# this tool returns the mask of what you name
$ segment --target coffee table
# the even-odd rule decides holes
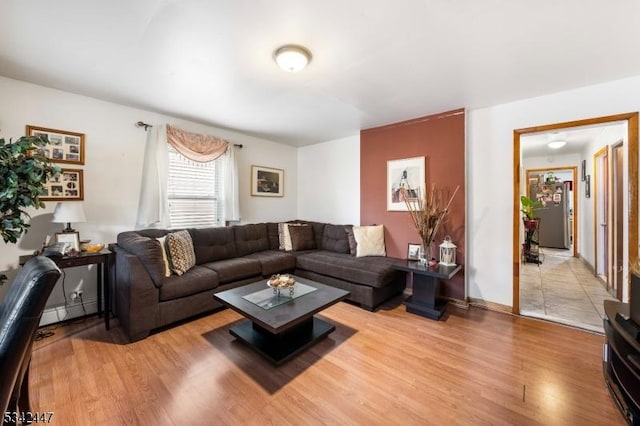
[[[244,298],[266,289],[271,292],[264,279],[252,284],[224,291],[214,294],[214,298],[248,319],[230,328],[230,333],[239,340],[245,343],[276,365],[282,364],[335,330],[335,326],[313,315],[346,298],[350,292],[329,286],[307,279],[294,276],[297,285],[303,284],[308,292],[310,287],[314,288],[310,292],[296,297],[295,288],[293,298],[289,297],[289,291],[283,291],[277,300],[274,294],[275,303],[261,303],[265,308]]]

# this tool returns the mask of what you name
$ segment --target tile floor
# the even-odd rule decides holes
[[[604,316],[603,301],[607,299],[615,299],[609,295],[601,281],[595,277],[580,259],[571,257],[572,251],[546,248],[540,248],[544,256],[542,264],[522,263],[520,273],[520,311],[521,315],[539,318],[578,327],[596,332],[603,333],[602,318]]]

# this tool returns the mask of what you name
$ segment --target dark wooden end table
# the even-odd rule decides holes
[[[268,288],[266,283],[267,279],[263,279],[255,283],[214,294],[215,299],[249,319],[232,327],[229,332],[239,340],[245,343],[273,363],[277,365],[282,364],[335,330],[333,325],[313,315],[346,298],[350,292],[329,286],[310,280],[294,276],[296,282],[315,288],[316,290],[293,299],[269,309],[264,308],[242,297],[247,296]],[[288,291],[283,291],[282,295],[287,295]]]
[[[438,299],[440,279],[450,279],[462,269],[462,265],[450,266],[439,265],[433,268],[429,267],[428,264],[423,264],[418,261],[408,260],[404,263],[396,264],[392,265],[392,268],[408,272],[412,274],[412,284],[413,290],[412,294],[404,303],[406,307],[406,311],[412,313],[436,320],[440,319],[446,309],[447,301],[443,299]]]

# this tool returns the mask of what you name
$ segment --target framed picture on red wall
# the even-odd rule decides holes
[[[412,203],[418,202],[425,195],[425,156],[417,157],[387,161],[387,211],[408,211],[407,202]]]

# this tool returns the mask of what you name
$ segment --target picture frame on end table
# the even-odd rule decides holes
[[[85,134],[81,133],[62,130],[41,127],[30,125],[26,125],[26,132],[27,136],[34,136],[45,137],[49,140],[50,144],[45,147],[37,150],[38,152],[56,163],[62,163],[84,165],[85,161]]]
[[[80,243],[79,232],[76,231],[72,232],[63,232],[55,234],[55,243],[65,243],[69,244],[70,248],[76,251],[80,252]]]
[[[59,174],[46,182],[44,188],[44,193],[38,197],[42,201],[81,201],[84,199],[83,184],[83,169],[69,169],[63,168]]]
[[[421,246],[420,244],[409,243],[408,246],[407,260],[419,260],[419,254]]]
[[[251,195],[254,196],[277,197],[284,197],[284,170],[275,168],[252,165],[251,168]]]
[[[425,156],[421,157],[417,157],[387,161],[387,186],[386,190],[387,206],[387,211],[408,211],[407,206],[401,194],[402,187],[406,189],[410,201],[418,201],[425,195]]]

